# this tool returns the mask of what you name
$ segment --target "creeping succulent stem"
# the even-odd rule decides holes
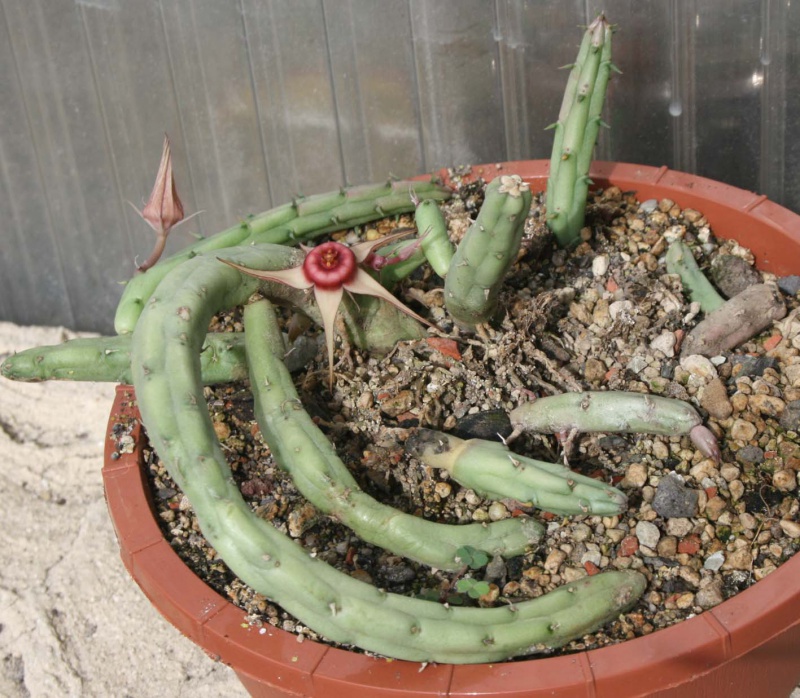
[[[409,190],[420,196],[440,200],[450,198],[449,190],[433,182],[418,182],[396,181],[381,185],[366,185],[299,199],[248,219],[242,223],[196,243],[176,254],[160,261],[146,272],[135,277],[128,282],[117,309],[115,320],[115,329],[119,335],[132,332],[146,302],[167,272],[194,256],[211,253],[227,247],[244,246],[262,243],[291,244],[389,216],[414,210]]]
[[[427,466],[446,469],[454,480],[484,496],[496,499],[514,499],[552,513],[563,515],[613,515],[622,513],[627,508],[627,498],[622,492],[597,480],[573,472],[564,466],[535,460],[513,453],[502,443],[477,439],[463,440],[445,433],[425,429],[419,431],[406,446],[407,451]]]
[[[639,393],[588,391],[557,395],[543,398],[522,405],[510,412],[510,419],[516,433],[527,431],[539,433],[557,433],[575,430],[582,432],[648,433],[672,436],[688,434],[701,452],[708,457],[719,460],[720,453],[713,434],[702,423],[702,418],[692,406],[682,401]]]
[[[602,124],[601,115],[610,74],[614,67],[611,61],[611,27],[601,13],[586,30],[575,64],[571,68],[558,120],[554,125],[555,132],[546,197],[548,225],[562,247],[572,247],[580,241],[580,231],[583,226],[589,182],[588,174],[599,129]]]
[[[348,526],[361,538],[398,554],[438,568],[454,570],[461,567],[456,555],[459,548],[468,546],[492,555],[512,556],[521,554],[542,538],[543,527],[532,519],[511,519],[490,524],[448,525],[436,523],[406,514],[377,501],[361,489],[328,440],[302,407],[289,372],[284,364],[282,339],[273,310],[267,301],[260,301],[245,308],[245,334],[251,386],[254,394],[256,415],[264,438],[277,462],[290,474],[298,489],[314,506]]]
[[[471,326],[488,321],[495,310],[499,293],[507,273],[516,259],[521,243],[526,218],[531,207],[531,193],[528,185],[518,175],[503,175],[493,180],[486,188],[485,199],[478,216],[461,240],[451,261],[445,280],[445,303],[448,310],[458,322]]]
[[[690,248],[679,239],[670,244],[666,256],[666,265],[668,273],[678,275],[684,288],[688,293],[692,301],[699,303],[701,310],[705,313],[710,313],[722,306],[726,302],[716,290],[699,268]]]
[[[644,590],[645,580],[639,573],[627,570],[586,577],[533,600],[498,608],[449,608],[435,602],[389,594],[334,569],[306,553],[301,547],[251,511],[238,491],[208,415],[200,382],[199,352],[209,319],[215,311],[244,302],[258,286],[258,280],[203,256],[178,267],[164,279],[137,324],[132,343],[133,377],[142,415],[151,441],[169,472],[191,502],[204,536],[238,577],[330,640],[352,644],[365,649],[405,660],[462,663],[495,661],[562,645],[603,625],[631,606]],[[301,260],[289,248],[265,247],[225,251],[226,258],[246,266],[287,268]]]
[[[36,347],[22,351],[8,358],[0,367],[0,375],[14,380],[34,382],[49,380],[65,380],[111,382],[126,384],[131,382],[130,334],[121,336],[73,339],[57,345]],[[213,333],[206,336],[200,356],[203,382],[208,385],[246,379],[247,375],[244,347],[244,336],[240,333]]]

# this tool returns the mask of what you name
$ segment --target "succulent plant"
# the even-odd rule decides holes
[[[2,375],[20,380],[66,379],[132,380],[149,438],[165,467],[192,504],[203,535],[237,576],[325,637],[404,660],[460,663],[495,661],[557,647],[600,627],[636,602],[646,583],[641,573],[626,569],[585,577],[532,600],[490,608],[455,608],[438,602],[386,593],[338,571],[311,555],[251,509],[239,492],[205,406],[203,383],[249,378],[262,439],[305,497],[322,512],[351,527],[360,538],[414,560],[447,570],[479,569],[493,556],[521,555],[540,541],[544,527],[533,518],[518,516],[489,524],[444,525],[394,510],[363,491],[300,402],[285,361],[285,339],[270,299],[287,303],[323,325],[331,386],[334,379],[334,319],[363,349],[388,350],[397,340],[421,337],[427,320],[401,303],[389,290],[396,282],[425,262],[443,279],[445,308],[466,333],[494,318],[506,276],[518,257],[532,198],[528,182],[506,173],[489,183],[478,216],[457,247],[451,243],[440,204],[451,192],[436,182],[395,182],[347,189],[297,200],[249,219],[158,262],[168,230],[184,216],[173,180],[169,145],[166,141],[156,184],[142,214],[159,235],[155,251],[126,288],[115,316],[116,337],[73,341],[54,348],[35,348],[5,360]],[[514,498],[560,514],[614,514],[623,511],[627,501],[620,491],[556,465],[514,454],[503,444],[423,431],[406,445],[408,451],[431,467],[447,469],[455,480],[490,498]],[[610,27],[601,15],[588,29],[569,82],[558,125],[547,199],[549,222],[561,244],[570,246],[578,239],[588,185],[587,174],[610,70]],[[700,448],[712,454],[714,446],[691,407],[642,395],[574,393],[520,406],[509,415],[516,431],[573,429],[691,434]],[[414,239],[400,240],[410,231],[351,246],[333,240],[298,250],[290,246],[400,212],[413,212],[417,228]],[[213,314],[244,305],[244,334],[223,336],[207,333]],[[489,585],[468,577],[460,587],[467,596],[480,596]]]
[[[256,517],[235,486],[203,401],[203,383],[249,376],[262,433],[278,462],[291,474],[299,490],[319,509],[348,525],[363,539],[401,555],[443,569],[460,570],[467,550],[476,559],[523,554],[541,539],[543,526],[531,518],[513,518],[486,525],[443,525],[404,514],[372,499],[358,485],[301,405],[284,361],[284,339],[270,304],[253,293],[292,302],[324,324],[330,368],[333,349],[333,318],[339,309],[358,326],[358,307],[346,308],[344,290],[372,295],[396,314],[388,318],[390,340],[402,334],[394,328],[399,316],[425,320],[401,304],[370,273],[394,262],[417,264],[418,249],[435,260],[449,282],[448,306],[466,310],[461,317],[471,324],[489,319],[505,274],[515,259],[530,204],[530,191],[520,177],[504,175],[491,184],[472,234],[453,254],[441,216],[429,197],[416,207],[421,236],[395,253],[386,251],[400,236],[348,247],[332,241],[304,250],[257,241],[253,234],[227,231],[188,252],[159,262],[131,282],[149,278],[124,295],[119,307],[132,331],[115,337],[72,341],[53,348],[33,349],[8,359],[1,369],[5,376],[26,380],[53,378],[132,380],[149,437],[164,464],[191,502],[205,537],[238,576],[326,637],[404,659],[457,662],[491,661],[560,645],[599,626],[632,604],[643,590],[644,579],[636,572],[611,572],[582,580],[537,599],[503,608],[447,609],[437,602],[387,595],[314,560],[270,524]],[[595,494],[616,512],[621,504],[615,490],[571,475],[563,466],[526,464],[513,481],[522,484],[528,472],[553,492],[545,497],[520,488],[516,494],[562,512],[585,512]],[[310,210],[298,215],[296,205],[265,217],[285,221],[266,230],[277,231],[291,215],[302,224],[292,234],[313,237],[319,233],[308,220],[330,229],[330,210],[341,207],[344,193],[305,201]],[[219,336],[206,332],[213,313],[244,304],[245,335]],[[358,190],[359,215],[377,215],[376,200],[387,197],[384,186]],[[490,496],[505,497],[509,493],[485,476],[474,486]],[[505,464],[509,463],[502,445],[482,447]],[[446,195],[444,189],[422,185],[426,197]],[[301,291],[313,287],[316,303],[310,306]],[[373,343],[368,326],[361,326],[366,347]],[[465,455],[452,471],[463,478]]]
[[[468,327],[489,321],[496,309],[499,291],[510,268],[515,261],[521,244],[525,222],[531,206],[531,195],[529,186],[519,176],[512,174],[497,177],[487,186],[484,202],[477,217],[464,236],[451,260],[445,279],[444,296],[447,309],[456,320]]]
[[[557,122],[552,125],[554,136],[546,199],[548,225],[562,247],[571,247],[580,242],[580,232],[583,226],[588,188],[590,183],[589,170],[596,141],[602,122],[601,115],[608,83],[612,71],[617,70],[611,61],[611,44],[612,28],[601,13],[586,29],[575,63],[570,67],[570,73]]]

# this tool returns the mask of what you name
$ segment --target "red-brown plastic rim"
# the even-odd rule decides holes
[[[373,658],[308,641],[300,643],[294,635],[275,628],[257,629],[244,622],[244,613],[208,587],[183,564],[159,531],[145,484],[141,450],[120,454],[115,437],[109,432],[103,473],[109,510],[118,538],[124,564],[150,600],[169,621],[214,657],[232,666],[251,695],[264,697],[321,696],[328,698],[395,698],[415,696],[491,696],[497,698],[578,698],[653,696],[660,698],[705,698],[709,696],[785,698],[800,679],[800,556],[794,557],[756,585],[699,616],[653,634],[607,648],[558,657],[483,665],[435,666]],[[598,162],[590,174],[596,186],[617,185],[621,190],[635,192],[640,200],[669,198],[683,207],[702,211],[718,237],[733,237],[755,252],[759,267],[780,275],[800,272],[800,217],[761,196],[712,181],[663,168]],[[490,180],[501,174],[519,174],[537,192],[545,189],[548,161],[527,161],[476,166],[472,174]],[[140,437],[135,396],[130,386],[119,386],[108,424],[134,422],[134,438]]]

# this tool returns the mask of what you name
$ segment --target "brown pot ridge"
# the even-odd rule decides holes
[[[111,411],[103,472],[107,502],[126,567],[155,607],[172,623],[213,657],[231,666],[253,696],[272,698],[299,696],[333,698],[410,698],[414,696],[481,696],[499,698],[577,697],[738,698],[785,698],[800,679],[800,554],[764,579],[726,602],[693,618],[647,636],[602,649],[549,658],[483,665],[430,665],[422,671],[419,663],[373,658],[306,640],[300,644],[296,636],[273,627],[253,628],[244,623],[244,612],[207,586],[186,567],[163,536],[156,521],[145,477],[141,447],[142,436],[133,388],[120,385]],[[704,213],[717,238],[734,238],[755,252],[758,267],[780,275],[800,272],[800,217],[758,195],[703,178],[654,167],[597,162],[590,173],[597,187],[614,184],[624,191],[635,191],[640,200],[666,198]],[[472,174],[490,179],[505,172],[519,174],[537,191],[545,190],[549,162],[542,160],[475,166]],[[133,434],[137,447],[130,453],[118,453],[111,426],[135,420]]]

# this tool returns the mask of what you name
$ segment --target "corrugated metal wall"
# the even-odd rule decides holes
[[[249,213],[287,201],[293,194],[326,191],[339,186],[419,173],[446,165],[549,156],[551,134],[542,129],[556,118],[567,74],[554,69],[573,60],[583,25],[601,8],[619,26],[613,58],[624,74],[612,82],[605,112],[612,129],[602,134],[597,158],[671,166],[761,192],[795,210],[800,210],[800,3],[785,0],[237,0],[0,0],[0,319],[108,331],[123,280],[130,276],[135,256],[148,253],[152,235],[125,201],[142,202],[151,189],[164,131],[171,135],[179,190],[189,212],[203,208],[204,214],[173,234],[172,249],[187,243],[193,233],[210,234]]]

